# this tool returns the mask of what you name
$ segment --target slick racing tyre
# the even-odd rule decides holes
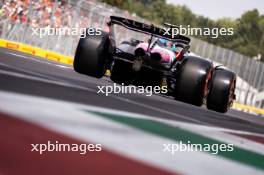
[[[216,69],[213,74],[209,92],[207,99],[207,107],[208,109],[223,113],[227,112],[230,107],[232,106],[233,102],[235,99],[235,95],[236,77],[235,73],[229,70],[228,70],[221,68],[216,68]]]
[[[176,77],[176,81],[174,95],[175,99],[183,102],[192,104],[197,106],[201,106],[203,103],[208,91],[208,84],[212,70],[213,66],[211,62],[207,60],[196,57],[190,56],[189,57],[185,57],[185,58],[180,65],[177,72]]]
[[[105,74],[106,68],[106,59],[109,57],[108,54],[110,42],[109,41],[109,34],[105,32],[101,31],[101,35],[88,35],[84,38],[80,38],[75,54],[73,65],[75,71],[79,73],[98,78],[100,78]]]

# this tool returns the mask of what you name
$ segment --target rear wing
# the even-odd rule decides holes
[[[150,25],[136,21],[130,19],[114,16],[110,16],[110,20],[109,25],[114,24],[122,25],[122,26],[131,30],[143,33],[157,37],[162,38],[169,40],[173,42],[179,42],[183,43],[187,45],[190,43],[190,38],[186,37],[182,35],[178,35],[174,36],[174,37],[166,32],[165,29],[160,28],[153,25]]]

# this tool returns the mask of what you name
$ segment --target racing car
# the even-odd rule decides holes
[[[110,79],[115,82],[123,85],[148,86],[161,86],[165,84],[168,89],[168,95],[172,96],[177,100],[194,105],[199,106],[206,104],[208,109],[223,113],[228,111],[235,99],[236,73],[223,66],[214,66],[214,63],[208,59],[203,58],[189,53],[191,39],[182,35],[173,36],[164,30],[166,29],[155,26],[117,16],[110,16],[110,21],[108,22],[109,32],[102,31],[100,35],[90,35],[80,38],[75,54],[73,65],[75,71],[79,73],[98,78],[102,78],[105,74],[106,70],[111,70]],[[167,26],[172,28],[174,25],[166,24]],[[127,33],[123,30],[129,30],[129,34],[127,37]],[[133,32],[138,34],[132,36]],[[137,36],[137,38],[132,37]]]

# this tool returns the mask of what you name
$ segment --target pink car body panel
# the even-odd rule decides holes
[[[174,52],[167,49],[159,46],[157,45],[156,45],[152,48],[153,47],[149,47],[151,48],[150,53],[158,53],[160,54],[162,58],[161,62],[171,63],[176,57],[175,53]],[[145,50],[146,51],[148,47],[148,43],[142,43],[138,44],[136,48],[141,48]]]

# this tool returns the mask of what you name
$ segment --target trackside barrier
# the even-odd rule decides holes
[[[39,48],[30,46],[30,45],[25,44],[12,41],[11,41],[0,39],[0,47],[2,47],[18,51],[29,54],[39,57],[54,61],[57,61],[65,64],[72,65],[73,63],[73,58],[71,57],[62,55],[55,52],[49,51]]]
[[[73,64],[73,58],[71,57],[62,55],[55,52],[49,51],[39,48],[35,47],[25,44],[17,42],[0,39],[0,47],[6,48],[22,52],[28,54],[32,55],[46,59],[50,60],[55,61],[66,64],[71,65]],[[264,109],[257,108],[252,106],[245,105],[237,103],[234,103],[233,106],[234,109],[241,110],[258,114],[264,115]],[[109,69],[106,74],[108,75],[110,74]]]
[[[234,103],[232,108],[239,110],[245,111],[246,112],[250,112],[263,115],[264,117],[264,110],[259,108],[257,108],[253,106],[243,105],[245,104]]]

